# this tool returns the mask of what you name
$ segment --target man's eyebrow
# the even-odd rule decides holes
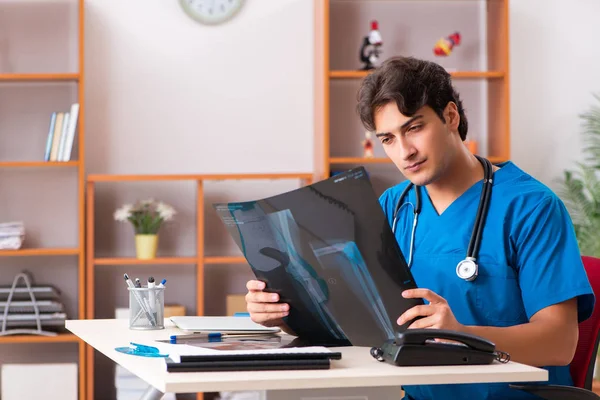
[[[404,130],[407,127],[412,123],[417,120],[424,117],[422,116],[424,115],[416,115],[400,126],[400,130]],[[376,133],[375,136],[378,137],[386,136],[392,134],[389,132],[382,132],[380,133]]]

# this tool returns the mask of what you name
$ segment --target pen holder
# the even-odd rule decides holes
[[[164,329],[164,287],[157,287],[149,288],[145,287],[139,288],[129,287],[129,311],[130,315],[129,324],[130,329],[141,330],[147,330]]]

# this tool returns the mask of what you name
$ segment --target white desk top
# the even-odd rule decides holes
[[[342,360],[332,360],[331,370],[262,371],[236,372],[201,372],[167,373],[164,359],[128,355],[115,351],[116,347],[129,346],[129,342],[152,339],[168,339],[170,335],[181,333],[170,321],[166,321],[167,328],[163,330],[147,331],[137,331],[128,329],[128,320],[113,320],[66,320],[66,327],[77,336],[108,357],[162,392],[188,393],[248,390],[301,389],[313,388],[393,386],[424,384],[542,381],[546,381],[548,377],[546,370],[511,362],[504,364],[498,363],[480,366],[398,367],[375,360],[370,354],[370,349],[365,347],[344,347],[331,349],[342,353]]]

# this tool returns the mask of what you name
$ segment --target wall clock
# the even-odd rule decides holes
[[[180,0],[180,3],[185,12],[192,18],[200,23],[212,25],[222,23],[230,19],[237,14],[245,2],[245,0]]]

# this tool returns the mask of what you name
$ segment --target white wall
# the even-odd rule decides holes
[[[591,93],[600,93],[600,53],[593,42],[600,36],[600,25],[597,20],[600,15],[600,3],[596,0],[512,0],[510,9],[511,125],[512,159],[525,170],[551,187],[556,188],[555,179],[562,178],[563,169],[571,168],[581,155],[580,126],[579,114],[587,110],[595,101]]]
[[[306,172],[312,169],[313,29],[313,6],[310,0],[250,0],[238,16],[225,25],[208,27],[195,22],[184,13],[177,0],[87,0],[86,4],[87,132],[87,171],[94,173],[187,173],[267,172],[274,170],[285,172]]]

